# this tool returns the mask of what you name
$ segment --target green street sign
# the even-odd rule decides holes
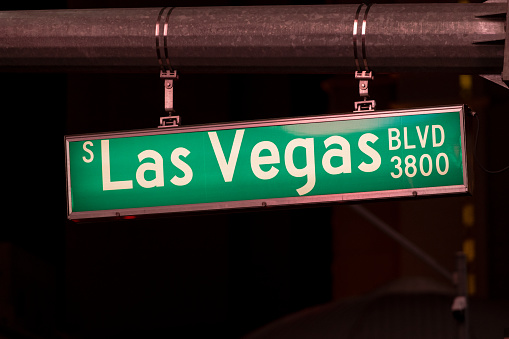
[[[70,136],[65,137],[68,208],[68,218],[75,219],[118,217],[165,213],[334,202],[382,198],[466,193],[469,189],[467,174],[465,131],[465,110],[463,106],[444,107],[323,116],[130,131]]]

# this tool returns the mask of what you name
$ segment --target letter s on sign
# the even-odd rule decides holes
[[[94,156],[93,152],[89,149],[88,150],[87,146],[93,146],[93,143],[90,141],[85,141],[83,145],[83,150],[87,152],[90,156],[90,158],[86,158],[84,155],[82,158],[85,163],[89,163],[93,161],[94,157]]]
[[[363,162],[357,167],[364,172],[374,172],[380,167],[381,163],[381,157],[379,153],[372,147],[368,145],[368,142],[374,144],[379,138],[375,135],[371,133],[365,133],[359,138],[358,145],[359,148],[362,152],[370,157],[372,161],[370,164]]]

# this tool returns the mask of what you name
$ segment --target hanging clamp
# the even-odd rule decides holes
[[[180,126],[180,116],[171,114],[175,113],[173,96],[174,90],[174,80],[178,79],[177,71],[165,70],[160,70],[160,78],[164,80],[164,86],[165,96],[164,103],[165,111],[168,112],[168,116],[160,117],[160,123],[159,128],[168,127],[173,127]]]
[[[374,111],[376,106],[375,100],[367,100],[369,96],[369,80],[373,80],[374,78],[372,71],[355,71],[355,79],[359,81],[359,96],[364,100],[354,102],[354,112],[367,112]]]
[[[371,112],[375,110],[376,104],[375,100],[368,100],[369,96],[369,81],[374,79],[373,73],[368,66],[366,50],[366,32],[368,13],[373,4],[368,3],[363,3],[358,6],[355,16],[353,27],[353,39],[354,59],[357,70],[355,73],[355,79],[359,81],[359,95],[364,100],[354,102],[354,112]],[[361,71],[361,66],[364,66],[364,71]],[[362,13],[362,21],[359,21]]]

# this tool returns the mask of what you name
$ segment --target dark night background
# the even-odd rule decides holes
[[[331,206],[187,216],[74,224],[66,219],[65,176],[63,135],[156,127],[163,112],[163,86],[158,74],[42,73],[2,73],[0,98],[2,103],[5,200],[4,216],[0,229],[0,338],[38,338],[209,337],[238,338],[282,317],[310,307],[360,296],[401,278],[426,277],[451,288],[443,278],[344,206]],[[475,167],[476,186],[474,196],[374,202],[362,204],[430,254],[447,269],[454,272],[454,254],[463,248],[466,239],[475,242],[475,252],[468,262],[473,304],[472,321],[481,337],[503,338],[503,327],[508,327],[509,277],[509,172],[490,175]],[[351,111],[358,94],[353,74],[329,75],[274,75],[182,74],[175,88],[175,106],[185,125]],[[466,103],[479,114],[481,122],[477,159],[490,168],[502,168],[509,163],[507,128],[509,121],[509,91],[476,76],[421,74],[378,74],[371,91],[380,109]],[[332,1],[208,1],[98,1],[71,0],[65,1],[40,1],[35,7],[16,2],[0,4],[0,10],[117,7],[140,7],[340,3]]]

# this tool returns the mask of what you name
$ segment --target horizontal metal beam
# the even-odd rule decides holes
[[[310,6],[213,7],[177,8],[164,10],[161,17],[161,8],[72,10],[26,11],[0,12],[0,71],[126,71],[157,72],[160,66],[156,51],[156,40],[158,40],[160,57],[166,63],[166,54],[172,67],[180,72],[207,73],[338,73],[355,71],[353,40],[353,25],[359,5],[317,5]],[[489,15],[507,12],[506,3],[485,3],[479,4],[376,4],[370,7],[365,26],[364,51],[369,68],[376,72],[439,71],[478,74],[498,74],[502,72],[504,56],[505,20]],[[358,40],[360,54],[362,20],[365,9],[359,15]],[[156,23],[160,16],[159,39],[155,37]]]

